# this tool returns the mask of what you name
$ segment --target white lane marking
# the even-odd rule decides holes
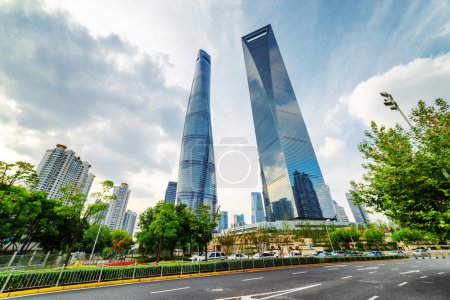
[[[358,266],[353,266],[357,268],[359,267],[363,267],[363,265],[356,265]]]
[[[408,283],[409,282],[405,282],[398,284],[398,286],[402,286]]]
[[[345,279],[353,277],[351,276],[345,276],[347,277],[343,277],[340,279]]]
[[[444,272],[438,272],[440,273],[436,273],[439,275],[444,274]]]
[[[250,278],[244,279],[241,281],[246,281],[257,280],[265,278],[263,277],[259,277],[255,278]]]
[[[349,266],[344,264],[342,265],[335,265],[325,266],[325,268],[341,267]]]
[[[272,298],[284,295],[290,293],[295,292],[306,289],[321,285],[322,284],[315,284],[317,285],[313,285],[300,288],[294,289],[292,289],[292,290],[277,294],[262,298],[259,299],[262,300],[263,300]]]
[[[422,278],[427,278],[429,276],[424,275],[426,276],[422,276],[419,278],[424,279]]]
[[[306,286],[292,289],[269,292],[258,294],[249,295],[241,296],[237,296],[225,298],[215,299],[218,300],[234,300],[237,298],[239,298],[243,300],[246,299],[252,299],[252,297],[270,295],[272,296],[267,297],[258,299],[260,300],[267,299],[275,297],[294,292],[311,288],[322,285],[320,284],[313,284],[315,285]]]
[[[303,272],[296,272],[292,273],[292,275],[299,274],[308,273],[305,271],[301,271]]]
[[[416,273],[421,271],[419,270],[414,270],[410,271],[399,273],[401,275],[412,273]]]
[[[379,264],[377,265],[383,266],[386,264]]]
[[[168,292],[187,289],[191,288],[189,287],[181,287],[183,288],[178,288],[166,290],[151,292],[149,293],[152,294],[163,293]]]
[[[375,269],[379,269],[379,267],[369,267],[365,268],[357,269],[358,270],[366,270]]]
[[[393,270],[398,270],[400,268],[392,268],[394,269],[390,269]]]
[[[369,272],[369,274],[378,272],[376,271],[371,271],[373,272]]]
[[[331,269],[327,269],[330,270],[338,270],[340,268],[329,268]]]
[[[368,299],[369,300],[374,300],[380,297],[378,296],[374,296]]]

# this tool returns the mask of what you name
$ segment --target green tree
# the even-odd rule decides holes
[[[112,248],[115,252],[115,253],[120,255],[122,260],[123,259],[125,254],[131,247],[134,243],[128,231],[121,229],[114,229],[111,233]]]
[[[80,243],[82,247],[86,253],[90,253],[93,249],[96,238],[97,238],[97,242],[95,246],[95,251],[99,252],[103,252],[105,247],[110,247],[112,244],[111,232],[107,226],[99,224],[92,224],[89,228],[85,229],[83,233],[83,237]],[[98,239],[97,237],[98,234]]]
[[[385,242],[385,236],[383,232],[379,229],[377,228],[369,228],[364,231],[363,237],[368,245],[369,246],[375,246],[379,249]]]
[[[352,195],[358,203],[372,207],[377,211],[385,214],[401,226],[437,234],[443,240],[450,238],[450,117],[449,106],[443,99],[437,99],[434,106],[427,106],[423,101],[419,101],[417,107],[412,110],[411,119],[413,126],[410,130],[405,130],[399,125],[388,129],[384,126],[379,126],[373,121],[371,125],[371,132],[365,131],[366,139],[358,146],[367,161],[363,166],[367,172],[363,175],[364,183],[352,183],[353,189]]]
[[[206,205],[202,205],[195,211],[196,215],[192,215],[190,221],[193,226],[192,226],[195,239],[198,244],[199,244],[200,248],[204,248],[205,260],[207,260],[207,248],[208,243],[212,240],[213,236],[213,230],[218,226],[218,222],[220,218],[220,214],[216,212],[211,214],[210,207]]]
[[[0,246],[7,248],[11,246],[16,250],[17,250],[16,244],[20,242],[24,234],[26,234],[29,227],[27,225],[34,221],[41,211],[41,200],[43,193],[31,193],[21,186],[10,186],[7,193],[4,194],[0,204]]]
[[[418,230],[417,230],[405,228],[398,230],[392,234],[392,240],[398,242],[417,242],[423,240],[423,238],[424,234]]]
[[[156,238],[158,242],[158,246],[156,256],[156,263],[158,263],[160,259],[163,248],[164,242],[169,243],[177,240],[179,231],[180,224],[179,219],[176,212],[174,203],[168,202],[160,203],[159,212],[154,214],[154,218],[149,227],[148,228],[150,235]]]
[[[330,233],[330,236],[332,243],[339,246],[341,250],[344,249],[348,248],[349,243],[356,243],[359,241],[360,235],[356,230],[352,229],[348,229],[340,228],[341,229],[336,229],[334,232]]]
[[[104,214],[108,207],[106,203],[101,201],[98,199],[93,203],[87,203],[87,195],[80,192],[82,187],[79,183],[75,182],[62,187],[61,190],[63,194],[60,199],[62,202],[67,204],[56,208],[57,214],[65,218],[71,228],[69,238],[68,252],[64,262],[66,266],[69,262],[73,251],[77,242],[82,239],[84,230],[89,227],[88,221],[91,217],[95,217]],[[108,187],[113,186],[111,180],[102,182],[104,189],[109,190]]]

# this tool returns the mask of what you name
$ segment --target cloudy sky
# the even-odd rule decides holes
[[[267,24],[272,25],[303,114],[325,178],[334,199],[348,210],[344,195],[352,179],[360,179],[363,171],[360,166],[362,159],[357,147],[371,120],[390,125],[404,122],[399,114],[384,108],[379,91],[389,91],[407,113],[421,98],[429,103],[438,96],[450,100],[450,1],[305,1],[174,1],[60,1],[4,1],[0,1],[0,160],[11,162],[23,160],[38,164],[45,150],[61,142],[91,163],[98,180],[110,179],[118,183],[127,181],[132,189],[129,208],[140,213],[164,197],[167,181],[177,179],[177,169],[183,124],[198,49],[205,49],[212,56],[212,75],[211,100],[214,141],[217,148],[223,138],[245,137],[252,146],[256,145],[240,37]],[[244,212],[250,222],[250,192],[262,190],[260,185],[237,188],[224,188],[219,185],[218,194],[220,207],[231,215]]]

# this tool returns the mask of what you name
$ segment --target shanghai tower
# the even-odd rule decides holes
[[[271,26],[268,25],[241,38],[242,42],[254,124],[261,170],[264,203],[266,210],[267,221],[273,221],[287,219],[334,219],[335,215],[331,195],[322,175],[310,138]]]
[[[210,112],[210,86],[211,60],[209,55],[204,50],[199,50],[196,62],[195,71],[185,119],[181,148],[176,199],[176,203],[182,203],[194,211],[202,205],[207,205],[211,208],[211,212],[215,212],[217,205],[215,168],[212,131]]]

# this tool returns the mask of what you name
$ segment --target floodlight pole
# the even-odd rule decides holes
[[[399,106],[397,102],[393,99],[392,95],[386,92],[381,92],[380,94],[383,98],[384,96],[384,105],[390,107],[391,110],[395,110],[399,111],[402,116],[409,126],[411,129],[412,127],[412,125],[408,119],[402,111]]]

